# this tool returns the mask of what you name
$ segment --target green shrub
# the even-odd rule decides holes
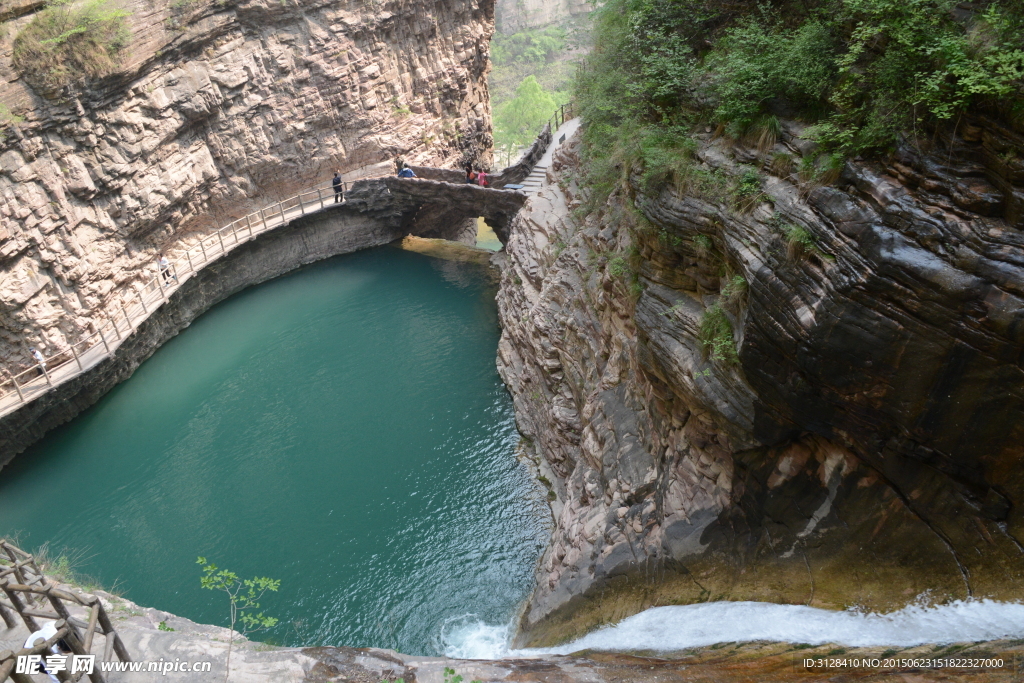
[[[14,39],[13,57],[14,65],[32,86],[41,92],[51,93],[68,84],[79,83],[111,73],[117,66],[124,55],[130,39],[126,18],[130,13],[116,7],[111,0],[87,0],[77,3],[72,0],[51,0]]]
[[[802,227],[792,224],[786,224],[782,225],[781,229],[787,241],[787,251],[790,258],[795,258],[805,254],[817,251],[816,241],[809,231]]]
[[[615,257],[608,262],[608,274],[613,277],[618,278],[625,276],[630,272],[630,268],[625,258],[621,257]]]
[[[884,150],[901,135],[921,135],[955,119],[970,107],[981,105],[1024,120],[1024,4],[1000,0],[964,6],[953,0],[806,0],[768,4],[744,0],[608,0],[598,11],[594,50],[576,83],[575,94],[583,116],[592,126],[585,139],[598,156],[611,157],[616,144],[651,124],[681,131],[697,120],[722,123],[730,135],[744,136],[765,152],[777,141],[778,127],[772,113],[783,110],[816,124],[808,134],[828,152],[846,156]]]
[[[754,170],[748,168],[738,177],[736,187],[736,199],[737,207],[744,211],[752,210],[759,202],[769,199],[766,194],[762,192],[761,185],[761,176]]]
[[[713,245],[711,238],[706,235],[697,235],[692,238],[694,249],[697,256],[702,259],[705,259],[712,253]]]
[[[696,144],[687,130],[679,127],[662,127],[650,126],[643,129],[638,136],[637,144],[639,152],[639,158],[643,165],[642,184],[645,189],[652,190],[672,179],[677,187],[681,186],[689,175],[693,154],[696,150]]]
[[[771,161],[769,167],[772,174],[782,177],[787,177],[793,172],[794,160],[791,154],[784,152],[778,152],[772,155]]]
[[[13,114],[7,105],[0,103],[0,145],[6,140],[8,134],[6,129],[12,126],[15,126],[23,121],[22,117]]]
[[[462,675],[457,674],[455,670],[446,666],[443,671],[444,677],[444,683],[463,683],[464,679]],[[475,679],[469,683],[481,683],[483,682]]]
[[[738,356],[733,335],[732,325],[728,317],[719,304],[714,304],[706,309],[699,323],[698,338],[712,361],[730,364],[738,362]]]
[[[742,275],[736,274],[726,280],[725,284],[722,286],[720,294],[723,299],[728,302],[734,302],[743,296],[746,292],[748,288],[748,284],[746,280]]]
[[[732,191],[732,179],[719,169],[710,170],[698,167],[692,167],[689,171],[681,184],[681,189],[696,197],[712,202],[727,202],[730,198]]]

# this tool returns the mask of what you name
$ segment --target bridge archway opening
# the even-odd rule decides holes
[[[479,248],[486,249],[490,251],[498,251],[503,247],[502,243],[493,227],[488,224],[485,217],[481,216],[476,219],[477,226],[476,245]]]

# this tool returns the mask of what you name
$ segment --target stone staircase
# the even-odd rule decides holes
[[[530,195],[535,194],[541,189],[545,181],[548,165],[542,166],[538,164],[532,171],[528,177],[521,183],[523,187],[523,192]]]
[[[546,183],[546,173],[552,162],[552,154],[574,134],[581,124],[578,117],[563,122],[561,126],[553,133],[552,140],[546,152],[534,167],[528,177],[521,183],[523,192],[529,195],[536,195]]]

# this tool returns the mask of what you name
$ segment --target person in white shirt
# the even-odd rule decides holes
[[[45,375],[47,368],[45,358],[39,350],[35,347],[31,347],[30,352],[33,357],[37,362],[39,366],[40,371],[39,375]]]
[[[58,632],[55,623],[51,621],[41,628],[29,635],[24,645],[25,648],[34,648],[37,641],[41,640],[45,642],[53,637]],[[37,669],[32,673],[45,673],[53,683],[60,683],[59,679],[55,676],[56,670],[52,671],[46,668],[45,657],[49,654],[61,655],[66,653],[62,652],[58,646],[59,640],[49,648],[49,653],[45,652],[41,653],[44,658],[43,662],[37,664]]]
[[[172,278],[176,283],[178,280],[176,274],[172,271],[170,263],[164,254],[160,254],[158,261],[158,268],[163,279],[164,285],[169,285]]]

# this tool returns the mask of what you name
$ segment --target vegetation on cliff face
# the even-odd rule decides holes
[[[130,35],[126,19],[130,12],[119,8],[110,0],[86,0],[82,3],[71,0],[51,0],[15,38],[13,54],[14,65],[31,85],[42,93],[52,92],[66,85],[106,75],[115,69],[128,46]]]
[[[942,126],[955,127],[968,107],[987,109],[1005,121],[1024,122],[1024,8],[1019,3],[990,1],[968,7],[953,0],[777,0],[771,2],[708,0],[609,0],[597,13],[594,50],[576,84],[576,95],[589,126],[586,135],[594,184],[609,190],[627,159],[642,160],[647,179],[680,174],[679,154],[686,146],[678,140],[696,125],[717,126],[720,132],[758,142],[765,150],[773,145],[779,132],[779,117],[796,118],[814,124],[807,135],[828,152],[820,168],[800,169],[807,174],[826,173],[846,156],[875,153],[893,146],[900,136],[927,136]]]

